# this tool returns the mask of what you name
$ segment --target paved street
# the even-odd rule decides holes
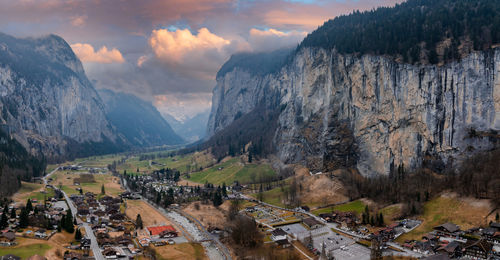
[[[91,248],[93,252],[94,258],[97,260],[105,260],[105,259],[97,243],[97,242],[96,238],[92,229],[88,223],[83,222],[83,226],[85,229],[86,237],[88,237],[91,241]],[[63,194],[65,199],[73,214],[76,214],[77,210],[73,202],[73,201],[70,200],[68,196],[65,192],[61,190],[62,194]],[[45,185],[47,185],[47,179],[53,174],[58,171],[58,167],[44,177],[43,180]]]

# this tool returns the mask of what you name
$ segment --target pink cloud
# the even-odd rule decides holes
[[[217,35],[211,32],[206,28],[201,28],[196,35],[187,29],[171,31],[165,29],[153,30],[149,39],[149,43],[156,59],[166,65],[168,69],[186,75],[190,75],[199,79],[213,80],[218,69],[224,61],[228,59],[231,54],[238,50],[238,43]]]
[[[115,48],[110,50],[105,46],[101,47],[96,53],[92,45],[88,44],[77,43],[71,45],[71,47],[75,53],[82,62],[105,63],[122,63],[125,61],[120,51]]]

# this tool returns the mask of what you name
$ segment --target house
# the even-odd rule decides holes
[[[178,235],[176,231],[174,230],[175,231],[169,230],[164,230],[166,231],[162,231],[159,235],[160,238],[168,238],[177,237]]]
[[[446,235],[450,235],[452,236],[457,235],[457,234],[460,230],[459,226],[455,225],[457,224],[450,223],[446,223],[441,225],[433,228],[435,229],[433,230],[439,231],[437,232]]]
[[[147,227],[147,229],[149,232],[151,236],[159,236],[161,233],[165,231],[170,232],[175,232],[176,234],[176,231],[174,227],[170,225],[166,225],[168,226],[161,226],[151,227]]]
[[[320,217],[329,223],[334,222],[335,216],[334,218],[333,214],[329,213],[323,213],[319,214],[319,216]]]
[[[290,242],[288,240],[284,239],[282,240],[278,240],[274,242],[280,247],[283,248],[287,248],[291,246]]]
[[[38,230],[34,233],[35,237],[40,238],[46,238],[47,236],[46,232],[45,234],[46,230],[44,229],[40,229]]]
[[[0,242],[12,242],[14,241],[16,237],[14,232],[7,232],[3,234],[0,237]]]
[[[451,258],[457,258],[461,256],[462,252],[462,245],[460,242],[456,241],[453,241],[449,243],[440,247],[436,250],[438,253],[445,254]]]
[[[78,253],[66,251],[64,254],[63,259],[66,260],[79,260],[83,259],[83,255]]]
[[[138,240],[139,244],[143,247],[148,247],[151,242],[151,239],[148,237],[140,237]]]
[[[303,220],[303,223],[308,227],[311,229],[316,229],[321,227],[323,225],[320,222],[315,219],[311,217],[309,218],[307,218]]]
[[[8,255],[1,256],[0,259],[1,260],[21,260],[21,258],[17,256],[10,254],[6,254]]]
[[[110,247],[102,251],[102,253],[104,257],[109,259],[110,258],[118,258],[124,255],[122,252],[122,250],[120,248]]]
[[[479,240],[475,240],[477,241],[471,240],[467,241],[466,245],[464,247],[464,255],[462,256],[475,259],[488,259],[488,258],[491,254],[492,248],[493,248],[492,244],[483,239]]]
[[[276,242],[277,241],[282,240],[286,240],[287,238],[287,233],[283,230],[280,228],[275,228],[271,233],[271,239]]]

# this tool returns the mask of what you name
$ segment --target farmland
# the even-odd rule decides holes
[[[240,162],[239,158],[233,158],[222,163],[206,169],[202,171],[193,173],[190,176],[189,180],[194,182],[201,183],[209,182],[216,185],[220,185],[223,183],[230,184],[236,181],[244,184],[247,183],[251,183],[260,182],[260,180],[268,179],[273,177],[275,173],[269,165],[265,164],[247,164]]]

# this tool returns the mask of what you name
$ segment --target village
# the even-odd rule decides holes
[[[232,226],[223,222],[209,224],[183,211],[183,205],[198,203],[216,208],[224,204],[238,202],[238,214],[254,220],[263,236],[263,244],[297,256],[302,259],[371,259],[384,256],[399,256],[418,259],[498,259],[500,250],[500,225],[497,221],[485,226],[464,230],[452,223],[442,223],[420,238],[402,241],[398,238],[420,226],[423,221],[416,219],[402,219],[385,223],[382,215],[369,217],[368,206],[363,213],[346,210],[324,209],[312,211],[306,206],[294,208],[285,208],[263,202],[248,195],[247,187],[236,182],[229,185],[196,184],[182,179],[179,171],[167,168],[155,170],[148,174],[112,174],[107,169],[66,165],[55,168],[54,173],[34,182],[44,183],[43,199],[31,198],[24,202],[10,202],[0,209],[1,215],[0,249],[6,249],[26,243],[26,239],[51,242],[52,237],[62,233],[66,234],[63,249],[57,252],[58,258],[67,259],[135,259],[139,257],[151,258],[163,250],[177,245],[200,244],[209,259],[233,259],[234,255],[231,239]],[[23,259],[27,258],[9,254],[7,259]],[[36,254],[29,259],[46,259]]]

